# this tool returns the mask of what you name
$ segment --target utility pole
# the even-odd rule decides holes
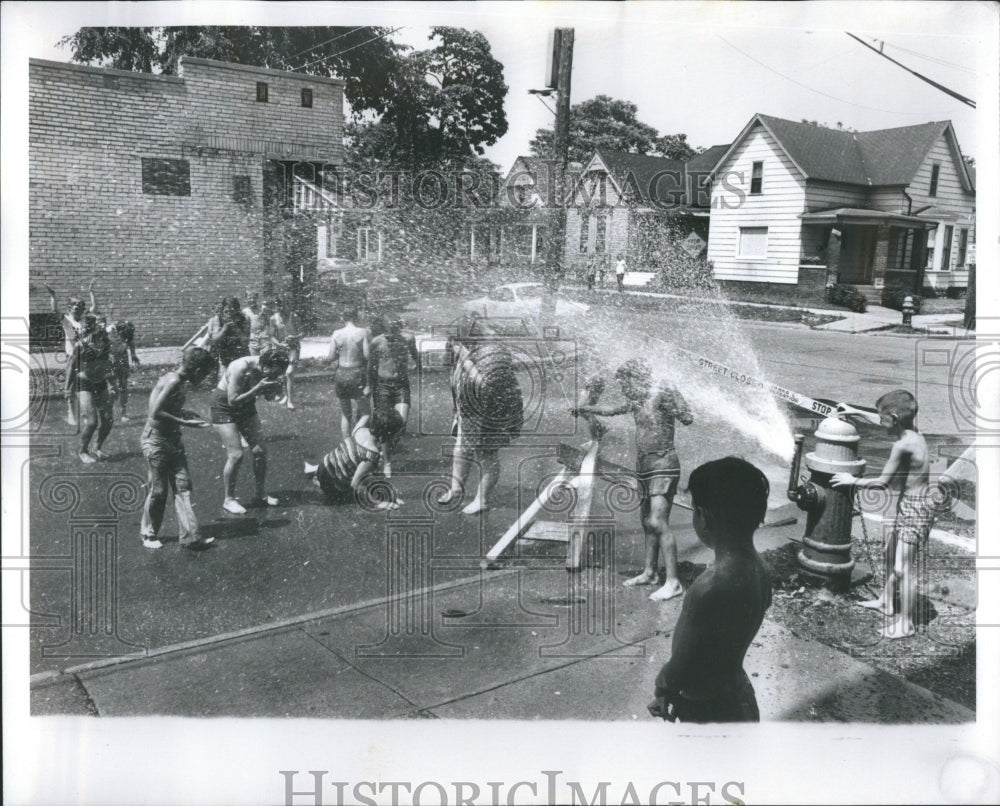
[[[574,39],[574,28],[556,28],[555,32],[552,57],[553,61],[552,71],[555,75],[555,89],[557,93],[552,158],[555,164],[555,171],[547,174],[555,183],[555,194],[549,189],[548,200],[555,200],[555,206],[549,209],[546,257],[546,279],[549,293],[544,296],[550,298],[554,310],[554,293],[564,272],[563,257],[565,246],[566,218],[565,176],[568,163],[571,83]]]

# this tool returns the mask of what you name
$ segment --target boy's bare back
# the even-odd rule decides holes
[[[347,368],[362,366],[366,362],[365,345],[368,340],[368,329],[353,324],[349,324],[333,332],[333,338],[339,366]]]
[[[748,554],[720,558],[693,582],[686,594],[674,634],[671,667],[672,685],[687,698],[697,700],[713,698],[739,682],[743,672],[743,659],[750,644],[760,627],[766,611],[771,603],[771,585],[768,571],[757,553],[753,551]]]

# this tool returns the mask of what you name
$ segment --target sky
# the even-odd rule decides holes
[[[25,56],[70,61],[70,49],[55,47],[58,40],[83,25],[188,24],[378,24],[401,28],[392,38],[418,48],[426,46],[430,25],[452,25],[484,32],[511,88],[505,103],[510,129],[485,155],[507,170],[540,126],[551,125],[553,114],[527,90],[543,86],[550,30],[559,25],[575,28],[571,101],[575,104],[601,93],[636,103],[639,119],[665,134],[685,133],[691,145],[703,147],[732,141],[756,111],[793,120],[807,119],[865,130],[910,125],[935,120],[952,120],[964,153],[978,156],[975,110],[910,75],[848,37],[847,30],[868,41],[883,40],[885,54],[974,100],[989,77],[982,73],[991,7],[977,3],[733,3],[729,2],[555,3],[282,3],[280,17],[273,3],[166,3],[151,4],[59,3],[56,10],[46,3],[5,4],[4,39]]]

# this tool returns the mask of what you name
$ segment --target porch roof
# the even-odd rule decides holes
[[[867,225],[890,224],[901,225],[911,229],[922,228],[931,229],[937,226],[937,221],[923,216],[907,215],[863,208],[836,208],[829,210],[803,213],[799,216],[804,223],[823,224],[850,224]]]

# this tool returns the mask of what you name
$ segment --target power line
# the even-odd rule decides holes
[[[917,57],[965,72],[974,75],[978,72],[971,68],[964,66],[942,59],[917,52],[898,45],[888,43],[883,40],[874,39],[872,40]]]
[[[391,30],[377,35],[363,42],[345,49],[341,51],[305,64],[296,69],[301,70],[324,61],[340,56],[365,45],[393,34],[404,28],[406,26],[400,26]]]
[[[953,90],[952,90],[893,59],[878,49],[865,42],[860,38],[849,32],[844,32],[850,37],[882,57],[888,60],[902,69],[950,96],[964,103],[973,108],[977,108],[975,101]]]
[[[288,57],[289,61],[299,56],[312,51],[357,32],[358,31],[371,26],[358,26],[346,32],[325,41],[315,44]]]
[[[737,47],[717,33],[716,36],[732,48],[747,58],[768,70],[797,85],[812,92],[837,101],[868,110],[884,112],[894,115],[894,111],[882,108],[872,107],[852,102],[813,88],[773,68]]]

